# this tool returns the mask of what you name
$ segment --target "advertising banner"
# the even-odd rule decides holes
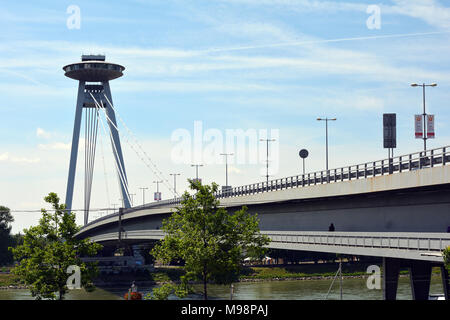
[[[427,121],[426,125],[427,129],[427,138],[429,139],[433,139],[435,138],[434,121],[434,115],[427,115]]]
[[[423,137],[423,116],[421,115],[415,115],[414,119],[415,121],[415,138],[418,139],[422,139]]]

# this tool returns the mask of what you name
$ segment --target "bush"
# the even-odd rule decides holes
[[[142,294],[139,292],[131,292],[131,295],[130,300],[142,300]],[[127,292],[124,296],[125,300],[128,300],[128,294]]]
[[[449,270],[450,272],[450,246],[443,250],[444,263],[448,271]]]

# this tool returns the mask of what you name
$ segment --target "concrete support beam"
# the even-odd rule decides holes
[[[398,287],[398,282],[400,266],[400,259],[392,258],[383,258],[383,300],[396,300],[397,289]]]
[[[443,265],[439,268],[441,269],[441,273],[443,285],[444,292],[445,298],[447,301],[450,300],[450,282],[449,273],[445,266]]]
[[[430,262],[413,260],[409,260],[410,266],[409,268],[410,272],[410,278],[412,294],[412,300],[429,300],[429,294],[430,288],[431,272],[432,266]]]

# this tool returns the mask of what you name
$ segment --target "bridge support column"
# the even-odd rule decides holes
[[[431,275],[431,271],[432,267],[430,262],[422,261],[416,261],[412,260],[409,267],[410,273],[410,278],[412,294],[412,300],[428,300],[429,298],[430,285]]]
[[[396,298],[398,283],[400,264],[400,260],[393,258],[388,258],[384,257],[383,260],[383,300],[396,300]]]
[[[440,267],[441,271],[442,280],[443,284],[443,288],[446,301],[450,300],[450,280],[448,271],[444,265],[443,265]]]

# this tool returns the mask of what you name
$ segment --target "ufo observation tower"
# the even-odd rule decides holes
[[[100,114],[104,113],[109,129],[109,133],[123,201],[122,207],[126,208],[130,208],[130,198],[128,188],[128,184],[120,141],[119,135],[109,81],[121,77],[125,68],[117,64],[106,62],[104,55],[82,55],[82,61],[64,66],[65,76],[78,81],[78,93],[77,98],[73,133],[66,196],[66,207],[68,210],[72,209],[72,205],[80,132],[83,112],[85,116],[85,161],[84,194],[84,224],[88,223],[89,212],[95,155],[95,151],[97,142],[97,133]]]

